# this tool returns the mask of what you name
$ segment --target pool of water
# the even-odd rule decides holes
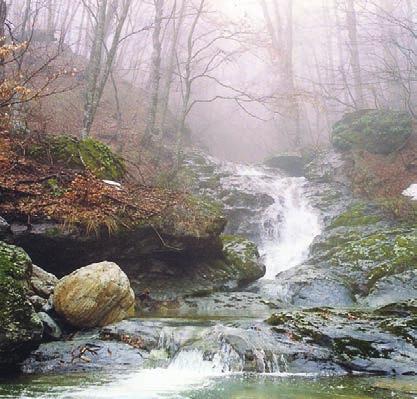
[[[22,377],[4,382],[0,382],[0,398],[73,399],[208,399],[271,399],[275,398],[290,399],[330,399],[339,398],[360,399],[417,398],[417,377],[390,378],[374,377],[324,377],[280,375],[224,375],[193,373],[185,366],[183,373],[178,367],[174,370],[164,369],[143,370],[136,373],[115,376],[95,374],[82,375],[78,374],[68,375],[47,375],[36,377]]]

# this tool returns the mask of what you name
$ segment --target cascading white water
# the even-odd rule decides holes
[[[275,203],[268,208],[264,215],[264,225],[269,226],[265,229],[260,249],[264,257],[267,268],[265,278],[270,279],[274,278],[279,272],[289,269],[302,263],[308,255],[309,247],[316,236],[320,234],[321,228],[320,219],[318,213],[311,207],[306,198],[303,187],[305,182],[304,179],[296,178],[283,178],[270,186],[275,193]],[[276,220],[278,215],[280,222]]]
[[[258,245],[267,269],[264,279],[274,279],[279,272],[289,269],[302,263],[308,255],[309,248],[313,240],[321,231],[320,215],[310,204],[305,192],[306,179],[302,178],[295,178],[282,176],[272,171],[262,167],[227,164],[227,169],[232,172],[231,176],[224,179],[222,183],[226,186],[255,195],[266,194],[273,200],[272,204],[256,216],[256,224],[259,231],[259,240]]]

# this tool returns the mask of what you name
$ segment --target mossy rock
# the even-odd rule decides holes
[[[348,210],[337,217],[333,220],[330,227],[332,228],[341,227],[347,227],[366,226],[375,224],[381,221],[381,216],[376,214],[368,213],[365,204],[361,203],[357,203],[349,208]]]
[[[126,168],[122,159],[114,153],[108,146],[101,142],[91,138],[79,140],[77,138],[65,135],[47,136],[40,144],[32,144],[28,149],[28,155],[42,161],[52,161],[55,163],[62,163],[71,168],[87,169],[98,178],[118,181],[122,179],[126,173]]]
[[[30,259],[26,253],[20,248],[0,242],[0,369],[6,369],[16,365],[27,356],[32,349],[35,349],[40,342],[43,330],[42,323],[36,314],[32,306],[26,296],[26,292],[32,268],[32,264]]]
[[[410,231],[404,230],[386,230],[350,241],[344,243],[333,252],[332,257],[330,261],[333,266],[340,266],[347,263],[353,269],[360,266],[360,263],[369,263],[369,271],[367,275],[367,286],[370,291],[379,280],[385,277],[399,274],[409,270],[417,269],[417,235],[415,230]]]
[[[256,244],[242,237],[227,235],[222,236],[223,250],[227,263],[237,270],[239,276],[239,280],[241,283],[254,281],[264,276],[266,271],[265,267],[260,260],[260,256]]]
[[[389,154],[401,148],[405,143],[412,133],[413,129],[411,116],[408,113],[385,110],[363,110],[345,115],[343,119],[334,125],[332,139],[334,147],[341,151],[348,151],[356,149],[365,150],[372,153],[379,154]]]

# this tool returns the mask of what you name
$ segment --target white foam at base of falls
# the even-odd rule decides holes
[[[183,392],[192,389],[204,388],[210,385],[213,378],[225,375],[224,369],[225,367],[220,358],[215,356],[212,361],[205,360],[203,351],[195,349],[188,350],[184,349],[179,352],[172,360],[167,368],[163,368],[145,369],[127,376],[122,376],[113,383],[89,388],[75,392],[71,398],[87,399],[112,399],[121,397],[131,399],[154,399],[164,397],[174,398],[176,393]]]

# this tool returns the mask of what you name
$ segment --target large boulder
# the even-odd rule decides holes
[[[266,269],[265,265],[261,261],[257,246],[252,242],[242,237],[234,236],[222,236],[223,248],[226,259],[231,268],[235,269],[235,274],[239,285],[246,284],[261,278],[265,275]]]
[[[54,310],[69,323],[73,326],[83,328],[87,328],[107,325],[124,319],[134,315],[135,296],[127,276],[115,263],[107,262],[101,262],[84,267],[61,279],[58,283],[55,288],[53,299]]]
[[[27,254],[19,248],[0,242],[0,369],[9,368],[17,364],[25,358],[31,350],[36,348],[41,341],[43,329],[41,320],[37,316],[31,304],[26,298],[32,266],[31,261]]]
[[[411,116],[406,113],[387,110],[362,110],[345,115],[343,119],[334,125],[332,140],[336,149],[343,151],[348,151],[354,149],[361,149],[376,154],[389,154],[401,148],[405,143],[412,133],[413,129]]]

